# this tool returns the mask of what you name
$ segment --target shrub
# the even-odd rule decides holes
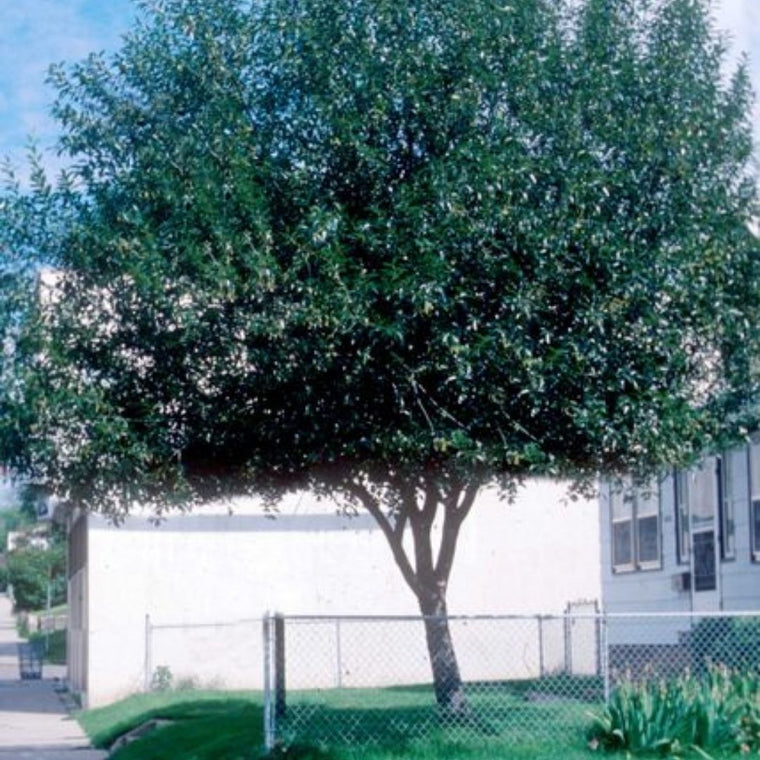
[[[23,611],[42,609],[47,604],[48,586],[50,582],[52,605],[66,602],[65,555],[63,546],[59,544],[48,548],[29,545],[9,553],[7,563],[8,581],[12,585],[16,608]]]
[[[173,675],[170,668],[167,666],[161,665],[156,668],[152,675],[150,687],[152,691],[164,692],[172,689],[173,681]]]
[[[704,671],[711,664],[723,665],[736,670],[760,672],[760,619],[753,617],[749,618],[703,618],[692,631],[690,638],[690,646],[692,661],[696,670]]]
[[[9,509],[0,511],[0,553],[5,553],[7,549],[9,533],[22,530],[30,526],[33,522],[27,514],[18,509]]]
[[[723,667],[711,666],[701,675],[686,674],[676,679],[664,680],[625,681],[614,691],[603,713],[595,715],[587,734],[591,747],[613,750],[625,750],[636,754],[653,753],[676,755],[686,748],[697,748],[702,755],[707,751],[757,751],[760,747],[760,679],[753,673],[742,674]]]
[[[30,634],[29,621],[29,616],[27,612],[23,611],[16,617],[16,626],[18,635],[22,638],[28,638]]]
[[[45,661],[54,664],[65,665],[67,661],[66,656],[66,629],[60,629],[46,633],[38,631],[29,634],[29,638],[30,642],[37,642],[44,649],[45,655]]]

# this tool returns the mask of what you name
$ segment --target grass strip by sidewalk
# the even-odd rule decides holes
[[[79,712],[76,717],[94,745],[99,748],[107,748],[120,736],[154,718],[169,720],[187,726],[198,721],[202,722],[208,719],[221,721],[243,710],[261,710],[261,695],[254,692],[228,692],[197,690],[167,691],[138,694],[108,706]],[[249,729],[260,735],[262,722],[253,717]]]
[[[287,715],[281,725],[282,735],[296,742],[274,752],[271,760],[456,760],[592,760],[603,755],[618,760],[629,755],[592,751],[586,743],[590,707],[598,703],[598,686],[593,679],[549,677],[540,681],[488,683],[486,689],[473,682],[468,698],[477,723],[441,725],[437,720],[430,684],[377,688],[289,691]],[[81,712],[77,717],[96,747],[109,748],[117,738],[155,718],[163,723],[113,754],[113,760],[257,760],[263,759],[263,706],[261,693],[190,690],[169,690],[137,695],[107,707]],[[685,759],[706,756],[683,748],[676,755]],[[735,758],[736,754],[720,754],[712,760]],[[576,694],[576,700],[565,696],[569,691]]]

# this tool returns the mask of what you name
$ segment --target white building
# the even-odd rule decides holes
[[[133,516],[118,528],[96,515],[81,515],[71,521],[69,563],[69,683],[88,706],[101,705],[144,689],[159,666],[170,666],[173,676],[198,675],[201,682],[232,687],[262,688],[261,617],[268,609],[290,614],[349,615],[418,615],[416,600],[404,582],[382,534],[367,514],[349,518],[338,513],[334,505],[303,494],[289,498],[276,518],[267,517],[254,499],[212,506],[190,514],[175,514],[157,526],[144,517]],[[513,504],[501,501],[494,490],[484,490],[463,527],[449,589],[450,614],[561,613],[571,600],[600,598],[598,506],[596,500],[569,501],[564,485],[541,480],[522,488]]]

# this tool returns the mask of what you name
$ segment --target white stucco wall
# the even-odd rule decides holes
[[[237,502],[231,515],[226,505],[171,517],[158,527],[136,516],[118,528],[97,517],[90,517],[88,576],[89,616],[89,665],[87,699],[90,706],[101,705],[143,688],[146,671],[165,664],[176,678],[192,675],[203,682],[227,686],[261,686],[261,617],[267,609],[302,615],[417,615],[416,600],[404,583],[380,531],[366,514],[351,519],[336,514],[335,506],[303,494],[285,502],[277,519],[267,518],[256,502]],[[496,614],[561,612],[569,600],[600,598],[598,509],[595,500],[568,503],[564,485],[542,480],[522,489],[514,503],[501,502],[494,491],[485,490],[463,527],[449,591],[450,614]],[[146,654],[146,614],[155,627]],[[220,624],[206,628],[191,624]],[[422,644],[420,633],[413,646]]]

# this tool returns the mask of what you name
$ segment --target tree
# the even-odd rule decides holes
[[[19,544],[7,555],[7,581],[11,584],[16,609],[22,611],[44,610],[48,602],[54,605],[64,603],[66,598],[65,542],[59,532],[54,532],[43,538],[44,545],[31,538],[20,537]]]
[[[743,64],[728,83],[720,77],[726,45],[711,25],[707,0],[464,1],[268,0],[148,0],[119,53],[52,69],[62,149],[73,165],[53,188],[40,176],[30,195],[10,188],[4,213],[35,224],[7,224],[8,249],[30,251],[56,270],[55,284],[27,300],[28,315],[15,321],[0,442],[5,460],[86,508],[122,515],[135,499],[163,508],[229,491],[311,487],[374,515],[424,615],[438,703],[449,714],[467,714],[466,700],[446,620],[446,590],[461,526],[485,481],[496,480],[507,491],[527,475],[568,476],[586,485],[599,474],[646,473],[690,459],[757,424],[758,245],[747,229],[758,208],[751,168],[750,89]]]

